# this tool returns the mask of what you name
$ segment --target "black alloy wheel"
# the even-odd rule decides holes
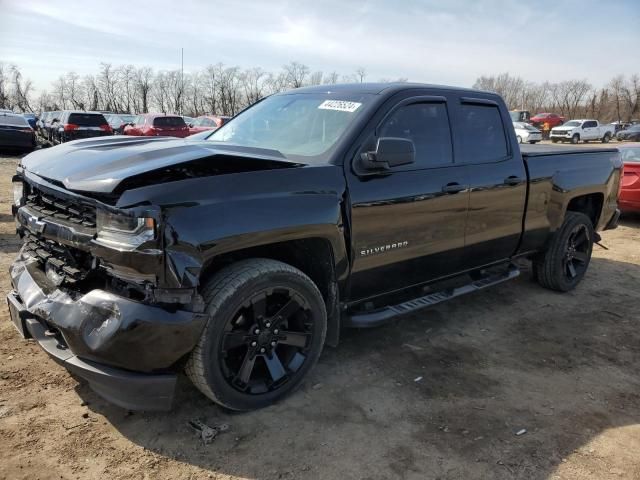
[[[274,391],[293,379],[308,357],[313,340],[309,303],[292,288],[278,287],[254,294],[244,306],[227,323],[220,341],[218,362],[229,385],[241,392],[251,394],[261,394]]]
[[[586,270],[589,262],[590,240],[590,235],[587,227],[583,224],[577,224],[571,232],[568,238],[563,262],[565,274],[570,281],[579,276],[582,276]]]
[[[185,371],[196,387],[210,399],[229,409],[243,411],[265,407],[279,400],[298,386],[317,361],[323,348],[327,327],[327,318],[325,302],[315,283],[304,273],[292,266],[272,259],[255,258],[238,261],[220,270],[203,285],[202,292],[209,319],[187,363]]]

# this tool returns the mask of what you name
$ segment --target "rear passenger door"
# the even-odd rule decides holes
[[[599,129],[596,121],[585,121],[583,124],[583,131],[582,140],[593,140],[599,138]]]
[[[355,158],[352,167],[347,173],[351,206],[351,239],[353,252],[350,299],[355,300],[403,288],[454,273],[460,269],[464,247],[464,232],[468,205],[467,168],[454,164],[448,107],[445,97],[411,97],[392,102],[390,109],[382,112],[375,128]],[[383,137],[407,138],[414,142],[416,157],[415,164],[399,166],[378,174],[359,171],[357,164],[360,153],[372,150],[376,140]]]
[[[524,164],[511,129],[507,130],[509,116],[507,111],[498,102],[488,98],[459,97],[455,107],[454,135],[456,150],[456,161],[468,165],[470,190],[469,208],[465,232],[465,267],[472,268],[483,266],[509,258],[516,250],[521,236],[527,189],[527,178]]]

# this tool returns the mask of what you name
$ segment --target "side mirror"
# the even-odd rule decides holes
[[[61,121],[57,118],[54,118],[52,121],[52,123],[55,123]]]
[[[190,128],[193,128],[194,126],[194,124],[192,123],[190,123],[186,125]]]
[[[362,163],[365,168],[371,170],[386,170],[392,167],[415,163],[415,147],[414,142],[406,138],[386,137],[382,137],[378,139],[375,151],[362,153],[361,158]]]

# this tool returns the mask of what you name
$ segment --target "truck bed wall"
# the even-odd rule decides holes
[[[602,194],[603,202],[602,212],[595,227],[597,231],[604,227],[617,208],[617,200],[622,164],[619,151],[609,150],[591,151],[587,150],[567,152],[553,152],[538,154],[522,153],[529,176],[529,195],[525,215],[523,239],[520,248],[521,252],[534,251],[543,249],[550,234],[560,227],[564,219],[567,207],[573,198],[594,193]]]

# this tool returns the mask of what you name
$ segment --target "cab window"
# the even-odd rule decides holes
[[[378,137],[392,137],[409,139],[413,141],[416,153],[416,163],[397,168],[401,170],[407,170],[434,167],[447,165],[453,163],[451,136],[446,103],[417,103],[399,107],[385,119],[379,130]]]

